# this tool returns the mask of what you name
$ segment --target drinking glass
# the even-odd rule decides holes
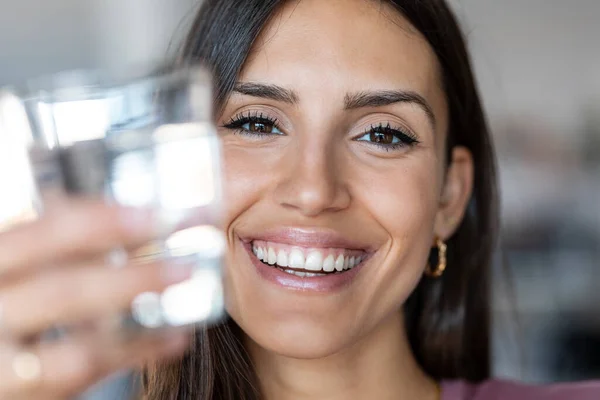
[[[32,193],[32,203],[37,213],[43,213],[56,196],[87,196],[101,198],[109,203],[151,209],[155,220],[155,240],[137,251],[116,248],[107,255],[110,265],[119,269],[129,263],[164,262],[168,269],[193,267],[192,278],[158,293],[143,293],[136,298],[129,313],[121,319],[123,323],[149,329],[214,323],[223,317],[222,265],[225,249],[224,236],[219,228],[222,209],[221,154],[220,144],[212,118],[212,81],[209,73],[200,67],[186,66],[148,70],[108,72],[75,71],[29,81],[25,87],[13,91],[21,102],[29,128],[24,136],[27,143]]]

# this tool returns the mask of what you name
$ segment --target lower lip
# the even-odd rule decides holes
[[[366,260],[353,268],[341,273],[333,273],[322,276],[310,277],[301,277],[287,273],[276,267],[267,265],[260,261],[252,252],[251,243],[242,243],[259,275],[266,280],[281,287],[294,290],[310,292],[320,292],[324,293],[338,291],[350,285],[355,279]]]

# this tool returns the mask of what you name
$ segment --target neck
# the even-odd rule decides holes
[[[330,356],[319,359],[294,359],[269,352],[249,339],[247,345],[256,368],[264,398],[268,400],[297,400],[310,399],[345,400],[370,398],[383,399],[410,399],[437,400],[437,388],[435,382],[425,375],[414,359],[408,343],[401,313],[395,313],[364,338],[350,347]]]

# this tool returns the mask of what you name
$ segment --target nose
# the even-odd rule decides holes
[[[336,154],[333,147],[327,147],[322,144],[313,143],[312,145],[301,146],[286,157],[284,168],[280,169],[282,173],[274,193],[276,202],[283,207],[294,210],[307,217],[314,217],[326,212],[338,212],[350,206],[351,196],[346,183],[344,169],[341,154]]]

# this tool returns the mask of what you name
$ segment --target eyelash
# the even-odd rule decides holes
[[[402,128],[392,128],[390,123],[385,124],[381,123],[377,125],[371,125],[370,129],[364,131],[361,135],[356,137],[355,140],[360,141],[367,142],[367,141],[359,139],[365,136],[379,133],[392,135],[394,139],[399,139],[399,143],[383,144],[372,141],[368,142],[372,145],[379,147],[387,151],[399,150],[400,148],[411,147],[420,143],[416,136],[407,130]]]
[[[373,146],[378,147],[387,151],[392,151],[407,147],[410,147],[420,143],[414,134],[402,128],[392,128],[390,123],[385,124],[381,123],[377,125],[373,125],[355,138],[354,140],[361,142],[366,142]],[[273,127],[273,129],[280,130],[277,118],[270,117],[258,112],[246,112],[232,117],[228,123],[224,125],[224,128],[235,130],[237,134],[262,137],[277,135],[281,133],[250,131],[242,127],[247,124],[262,124]],[[392,140],[397,139],[398,143],[383,144],[372,141],[358,140],[367,135],[374,134],[388,134],[393,136]]]
[[[267,133],[251,131],[243,128],[243,126],[249,123],[260,124],[271,126],[279,131],[280,129],[277,118],[272,118],[261,113],[255,112],[247,112],[232,117],[228,123],[224,125],[224,128],[235,130],[238,134],[254,136],[263,136],[280,135],[277,133]]]

